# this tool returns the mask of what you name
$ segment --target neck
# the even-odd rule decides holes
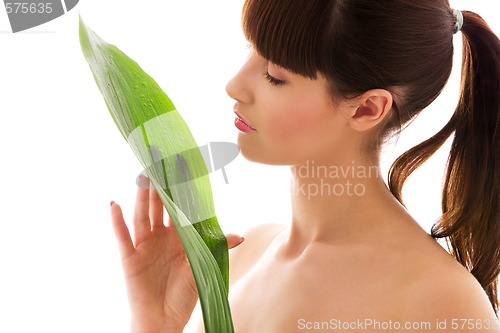
[[[303,165],[291,167],[292,175],[291,193],[292,213],[292,223],[287,246],[295,252],[301,251],[314,242],[341,243],[358,241],[362,238],[368,238],[390,227],[391,221],[400,220],[403,215],[408,216],[407,212],[392,195],[385,184],[377,166],[368,162],[363,163],[359,160],[352,160],[346,163],[320,165],[310,161]]]

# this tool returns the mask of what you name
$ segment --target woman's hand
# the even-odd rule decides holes
[[[133,221],[134,229],[134,241],[131,237],[119,205],[111,201],[111,212],[113,227],[119,246],[131,311],[131,332],[135,333],[172,332],[182,332],[190,317],[197,301],[197,292],[193,276],[183,248],[171,220],[165,227],[163,214],[164,208],[160,198],[153,187],[149,188],[138,187]],[[242,237],[234,235],[227,235],[229,249],[237,246],[243,241]]]

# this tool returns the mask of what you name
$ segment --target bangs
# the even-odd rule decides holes
[[[243,6],[242,21],[243,31],[247,39],[254,47],[260,55],[273,63],[282,67],[294,73],[315,79],[318,71],[323,72],[320,56],[325,34],[328,30],[330,13],[335,0],[247,0]]]

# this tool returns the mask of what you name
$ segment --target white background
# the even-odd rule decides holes
[[[2,180],[0,187],[0,332],[126,332],[128,328],[128,308],[119,259],[109,217],[109,203],[112,199],[122,205],[127,221],[132,217],[136,188],[135,178],[142,169],[113,123],[81,52],[78,37],[78,10],[88,25],[106,40],[116,45],[139,63],[170,96],[190,127],[200,145],[210,141],[236,141],[237,131],[233,124],[232,102],[225,94],[224,85],[243,62],[248,51],[239,26],[242,0],[136,1],[100,0],[83,0],[76,8],[60,18],[25,32],[11,34],[5,10],[0,5],[0,173]],[[220,170],[211,176],[218,217],[224,231],[240,233],[257,224],[269,222],[287,223],[290,217],[288,198],[289,172],[286,167],[272,167],[250,163],[240,156],[226,167],[230,185],[225,185]],[[396,156],[439,130],[450,117],[458,95],[460,52],[460,37],[456,36],[456,63],[450,83],[436,102],[422,114],[400,138],[396,146],[390,145],[382,158],[384,174]],[[410,211],[427,231],[440,213],[440,189],[446,156],[445,148],[414,174],[405,187],[405,200]],[[476,11],[490,23],[494,31],[500,33],[500,24],[491,0],[454,0],[452,6]]]

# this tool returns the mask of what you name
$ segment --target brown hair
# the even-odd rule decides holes
[[[388,121],[381,125],[379,138],[375,139],[377,148],[387,135],[397,133],[440,94],[450,75],[452,67],[454,25],[456,20],[447,0],[390,0],[384,1],[362,0],[246,0],[243,10],[243,29],[247,38],[264,58],[297,74],[316,79],[318,72],[328,79],[333,97],[352,98],[374,88],[386,89],[394,95],[393,111]],[[475,13],[464,11],[461,97],[454,114],[448,123],[439,133],[400,156],[391,167],[389,174],[389,189],[400,202],[403,184],[413,171],[424,162],[454,133],[442,196],[442,216],[432,229],[433,238],[447,238],[451,252],[459,262],[471,271],[487,293],[495,311],[498,312],[497,281],[500,270],[500,150],[500,42],[482,18]]]

